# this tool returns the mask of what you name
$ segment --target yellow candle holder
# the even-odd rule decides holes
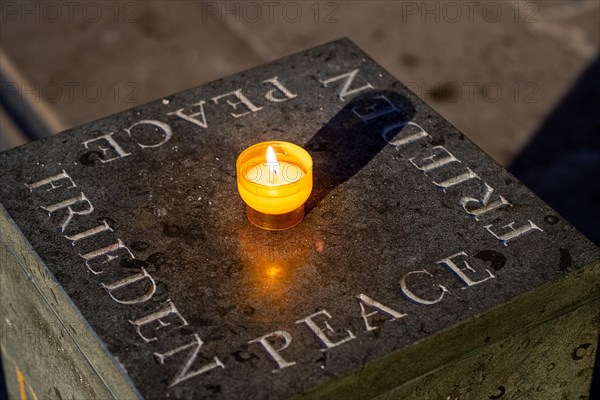
[[[247,216],[251,223],[262,229],[271,230],[285,230],[293,227],[300,223],[305,214],[304,206],[312,191],[313,179],[313,162],[311,156],[301,147],[291,143],[279,141],[270,141],[256,144],[244,150],[239,156],[236,163],[237,184],[240,195],[247,206]],[[267,152],[270,146],[274,151],[276,158],[276,162],[267,162]],[[269,173],[268,179],[264,173]]]

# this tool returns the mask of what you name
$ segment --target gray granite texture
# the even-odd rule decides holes
[[[206,85],[159,100],[0,154],[0,202],[18,229],[87,323],[116,366],[145,398],[287,398],[302,394],[319,398],[366,398],[379,395],[520,332],[565,314],[600,298],[598,272],[599,250],[556,213],[348,40],[340,40]],[[305,220],[294,229],[277,233],[258,230],[246,221],[244,205],[236,191],[235,159],[244,148],[265,140],[284,140],[302,145],[313,155],[315,180]],[[282,369],[255,339],[276,331],[288,332],[288,345],[280,334],[269,343],[289,365]],[[56,189],[33,183],[64,172],[71,178],[55,182]],[[169,113],[183,108],[186,114],[198,113],[202,106],[206,114],[193,122]],[[470,214],[503,199],[508,204],[475,217]],[[218,97],[241,89],[250,103],[242,104],[236,96]],[[98,251],[116,243],[126,246],[100,256]],[[318,333],[302,320],[314,314],[314,323],[323,330]],[[111,134],[112,142],[92,139]],[[163,309],[162,323],[153,317]],[[509,366],[517,359],[500,359]],[[97,226],[104,231],[89,234]]]

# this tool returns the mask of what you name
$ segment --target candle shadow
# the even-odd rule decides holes
[[[398,93],[390,91],[373,91],[356,97],[341,110],[303,146],[309,152],[313,159],[313,191],[306,204],[306,213],[310,213],[332,190],[352,177],[370,162],[403,128],[413,117],[415,113],[415,109],[411,101],[406,97]],[[386,127],[394,128],[386,131]]]

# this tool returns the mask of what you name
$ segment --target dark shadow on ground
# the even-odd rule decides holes
[[[541,127],[510,168],[511,172],[584,234],[596,244],[600,244],[600,55],[582,75],[575,85]],[[600,399],[600,354],[597,354],[590,399]]]
[[[596,244],[600,244],[600,56],[589,67],[556,109],[544,123],[510,168],[511,172]]]

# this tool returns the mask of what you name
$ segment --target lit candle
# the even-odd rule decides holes
[[[238,190],[242,198],[247,205],[247,217],[255,225],[263,229],[272,230],[281,230],[288,229],[298,224],[304,218],[304,205],[312,190],[312,158],[304,149],[292,143],[272,141],[260,143],[252,146],[243,151],[237,159],[236,167]]]

